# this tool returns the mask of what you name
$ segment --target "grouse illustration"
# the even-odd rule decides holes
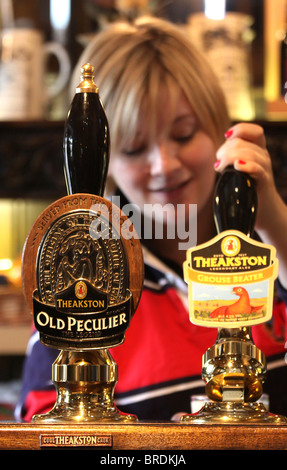
[[[251,306],[250,301],[249,295],[246,289],[242,287],[234,287],[232,292],[240,297],[236,302],[230,305],[226,306],[220,306],[210,313],[210,318],[216,318],[220,316],[229,317],[235,317],[239,315],[246,314],[250,314],[261,310],[264,305],[256,306]]]

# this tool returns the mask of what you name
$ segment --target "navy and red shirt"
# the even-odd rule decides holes
[[[170,420],[177,412],[191,413],[191,397],[205,394],[205,385],[201,377],[202,365],[202,357],[206,350],[214,344],[217,336],[217,329],[197,326],[190,322],[188,309],[187,286],[181,277],[159,260],[144,249],[145,263],[145,278],[144,287],[138,308],[127,331],[124,343],[110,350],[113,357],[118,364],[119,378],[115,392],[115,404],[121,411],[135,414],[141,420]],[[267,378],[264,384],[264,396],[269,400],[269,411],[287,416],[287,360],[286,349],[287,291],[280,289],[281,297],[276,296],[274,300],[273,318],[270,322],[254,326],[252,330],[254,343],[265,354],[267,362]],[[56,392],[51,379],[52,365],[59,352],[41,344],[36,330],[29,341],[23,375],[23,385],[21,399],[16,411],[16,419],[30,421],[34,414],[44,413],[51,409],[56,399]]]

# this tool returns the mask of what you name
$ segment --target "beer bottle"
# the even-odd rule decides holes
[[[64,148],[64,170],[68,194],[79,193],[84,193],[95,194],[102,197],[104,192],[108,168],[110,140],[108,122],[103,106],[100,99],[98,89],[94,82],[94,68],[89,64],[85,64],[81,69],[81,81],[77,88],[68,113],[65,125],[63,146]]]
[[[215,222],[218,233],[227,230],[238,230],[251,238],[255,223],[257,207],[257,195],[254,181],[248,174],[235,170],[233,166],[229,166],[220,176],[215,187],[214,204],[214,212]]]

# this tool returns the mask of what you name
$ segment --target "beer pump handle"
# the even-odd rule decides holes
[[[228,166],[224,172],[220,175],[216,185],[214,197],[214,214],[215,222],[218,233],[227,230],[236,230],[240,231],[251,238],[255,223],[257,208],[257,195],[254,180],[246,173],[235,170],[233,166]]]
[[[64,156],[64,172],[66,181],[66,185],[68,194],[81,193],[85,193],[94,194],[102,197],[104,192],[106,181],[109,159],[109,151],[110,141],[108,121],[102,104],[99,95],[98,89],[94,82],[93,74],[95,69],[89,64],[85,64],[81,69],[81,81],[77,88],[69,110],[65,125],[63,146]]]

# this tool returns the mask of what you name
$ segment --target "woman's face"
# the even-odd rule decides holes
[[[130,202],[139,206],[142,212],[148,204],[165,206],[167,221],[170,213],[173,219],[179,204],[185,205],[185,217],[188,213],[188,204],[197,204],[197,215],[209,200],[214,187],[215,177],[214,165],[216,149],[215,145],[209,136],[199,128],[193,112],[182,92],[174,107],[171,116],[165,100],[159,100],[164,104],[159,108],[157,135],[157,140],[150,144],[150,137],[148,115],[144,115],[139,125],[135,139],[129,144],[112,152],[109,171],[116,184]]]

